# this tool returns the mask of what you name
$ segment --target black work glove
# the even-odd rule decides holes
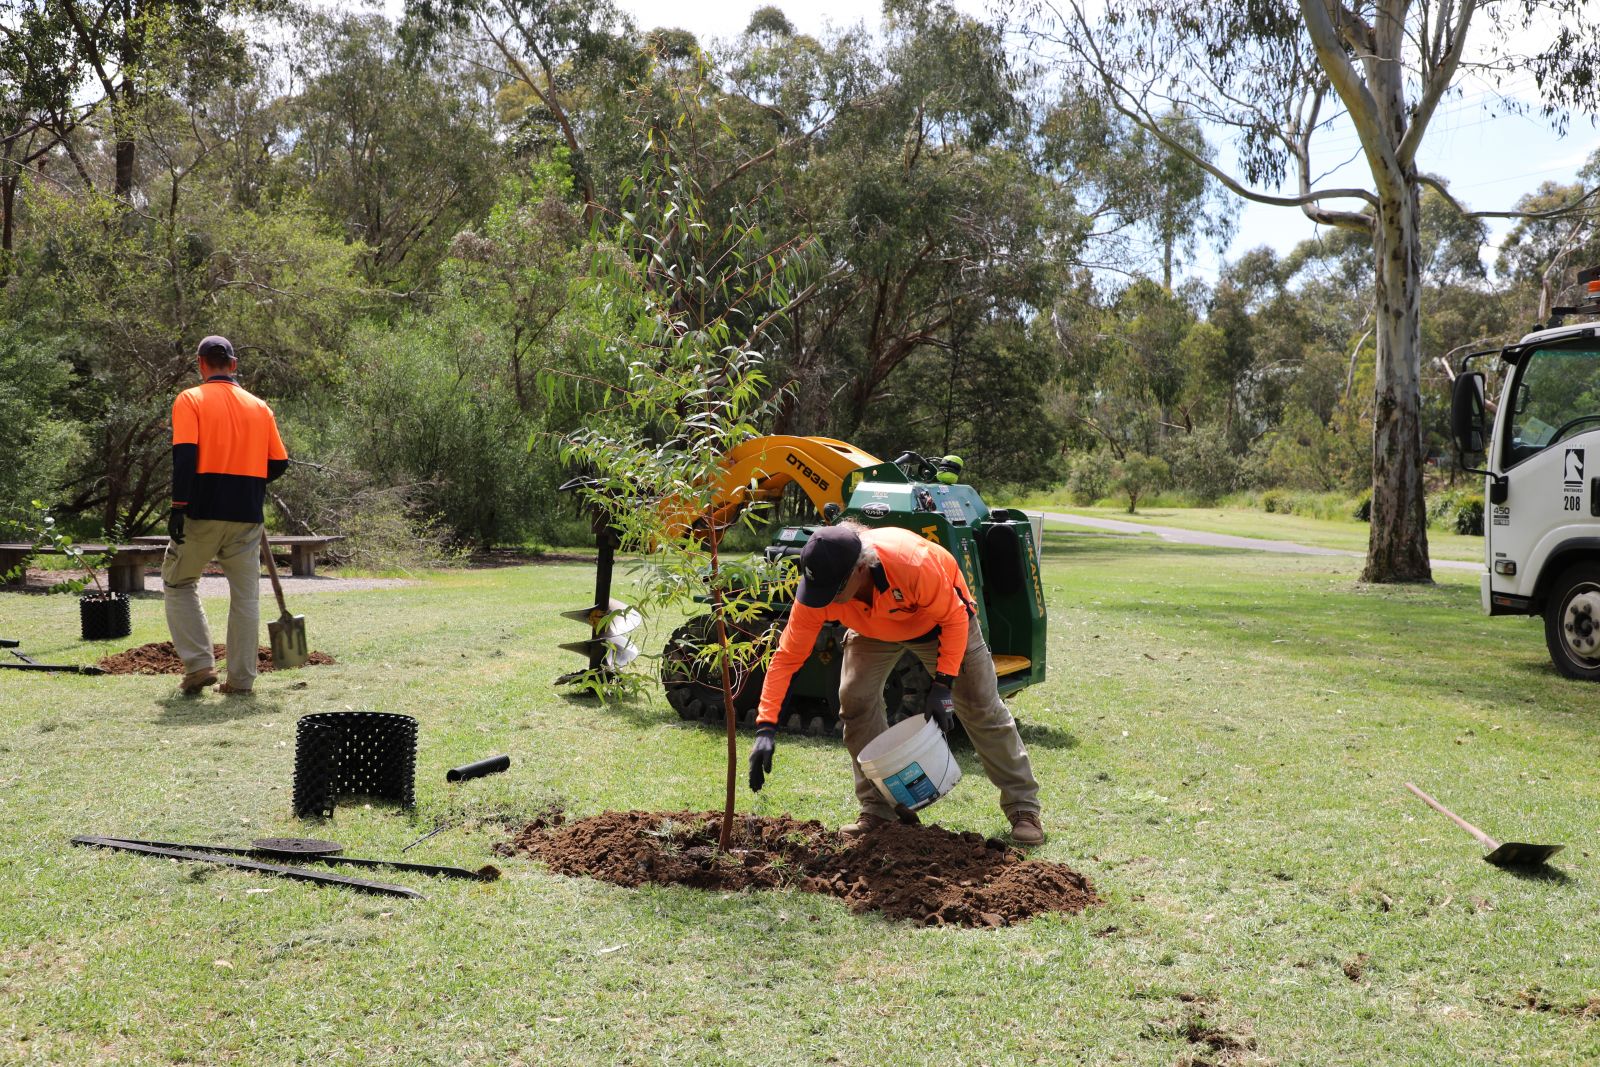
[[[181,508],[174,508],[169,511],[168,529],[169,537],[174,544],[180,545],[184,543],[185,510]]]
[[[942,680],[946,677],[940,674],[932,683],[925,699],[923,711],[926,718],[936,724],[942,732],[948,733],[954,725],[954,705],[952,691],[948,681]]]
[[[749,757],[750,779],[750,788],[758,793],[764,785],[766,775],[771,773],[773,765],[773,754],[775,746],[775,729],[765,728],[758,731],[757,737]]]

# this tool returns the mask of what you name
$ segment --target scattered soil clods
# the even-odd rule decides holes
[[[933,925],[997,927],[1024,921],[1042,912],[1078,913],[1100,900],[1089,880],[1062,864],[1028,859],[1019,851],[975,833],[955,833],[936,826],[887,825],[850,839],[815,822],[787,817],[736,816],[731,851],[717,852],[720,812],[609,812],[569,823],[558,813],[547,813],[521,829],[497,851],[539,859],[558,874],[592,877],[619,885],[672,884],[721,891],[790,887],[840,898],[855,912],[880,911],[888,917]]]

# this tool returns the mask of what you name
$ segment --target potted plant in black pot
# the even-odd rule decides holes
[[[54,554],[65,556],[74,575],[48,587],[47,592],[73,592],[82,594],[79,599],[81,636],[83,640],[104,640],[125,637],[131,633],[131,607],[127,594],[107,590],[101,582],[101,569],[113,555],[114,551],[95,554],[87,552],[70,537],[58,529],[54,519],[40,501],[31,501],[26,519],[9,521],[5,524],[26,531],[33,545],[31,556]],[[84,592],[91,584],[95,587],[92,592]],[[114,544],[118,539],[114,536],[109,539]],[[27,567],[26,559],[18,567]]]

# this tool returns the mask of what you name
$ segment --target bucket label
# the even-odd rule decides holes
[[[919,763],[913,762],[885,780],[884,784],[896,801],[909,809],[914,810],[933,802],[939,795],[937,788],[923,771]]]

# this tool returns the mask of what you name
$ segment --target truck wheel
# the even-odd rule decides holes
[[[1567,677],[1600,682],[1600,562],[1583,562],[1571,566],[1560,575],[1547,596],[1544,614],[1546,640],[1549,653],[1558,671]]]

